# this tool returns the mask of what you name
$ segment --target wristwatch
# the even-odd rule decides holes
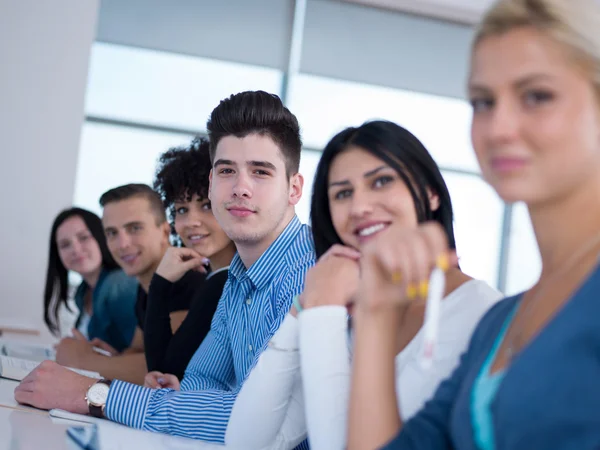
[[[106,379],[101,379],[92,385],[88,390],[85,399],[88,405],[90,415],[99,418],[105,418],[104,414],[104,410],[108,396],[111,381]]]

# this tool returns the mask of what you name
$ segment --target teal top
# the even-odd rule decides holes
[[[128,276],[120,269],[109,271],[103,269],[96,285],[92,292],[92,310],[87,327],[87,335],[88,339],[98,338],[106,342],[120,352],[129,347],[136,329],[137,323],[135,312],[135,303],[137,299],[137,293],[139,284],[136,279]],[[75,325],[79,329],[84,318],[84,305],[85,295],[89,288],[84,280],[76,291],[74,299],[80,313]]]
[[[492,416],[490,406],[496,395],[499,386],[505,374],[505,370],[501,370],[491,374],[490,370],[516,311],[516,306],[512,313],[507,317],[502,329],[495,341],[493,346],[480,370],[479,374],[474,382],[471,394],[471,418],[475,442],[480,450],[495,450],[495,443]]]

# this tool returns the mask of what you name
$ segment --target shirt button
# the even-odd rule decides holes
[[[248,345],[249,352],[250,351],[254,350],[253,349],[252,345]]]
[[[246,300],[246,304],[249,305],[251,304],[251,299],[249,298],[247,299]]]

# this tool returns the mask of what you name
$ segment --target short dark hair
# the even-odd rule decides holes
[[[190,201],[194,193],[202,200],[208,198],[209,184],[209,177],[211,166],[209,143],[207,139],[199,136],[194,138],[189,146],[171,148],[160,156],[153,186],[162,199],[163,207],[168,211],[169,219],[173,225],[175,214],[175,201]]]
[[[207,123],[207,127],[210,143],[210,151],[211,161],[214,162],[216,148],[221,139],[228,136],[243,138],[251,134],[256,134],[268,136],[277,144],[283,154],[288,178],[299,171],[300,157],[302,145],[298,120],[283,104],[280,98],[276,95],[261,91],[248,91],[235,94],[224,100],[213,110]]]
[[[386,121],[370,121],[359,127],[347,128],[332,138],[324,150],[315,174],[311,204],[311,223],[317,258],[321,256],[334,244],[343,244],[336,232],[331,218],[328,191],[330,167],[334,159],[341,153],[350,147],[359,147],[386,163],[398,173],[410,191],[415,207],[418,222],[437,221],[444,229],[451,249],[456,248],[453,226],[453,211],[449,191],[437,165],[425,147],[414,135],[404,128],[394,123]],[[427,189],[438,196],[441,206],[432,212]]]
[[[98,244],[102,257],[102,267],[106,270],[110,271],[119,269],[108,248],[101,220],[96,214],[81,208],[70,208],[60,212],[53,222],[50,234],[49,253],[47,272],[44,293],[44,320],[50,331],[56,336],[60,332],[58,311],[63,304],[70,310],[68,299],[68,271],[60,259],[56,236],[58,228],[67,220],[73,217],[81,217],[91,234]]]
[[[113,188],[105,192],[100,198],[99,203],[104,208],[107,204],[121,201],[137,197],[139,197],[147,199],[156,218],[158,225],[165,223],[167,219],[160,195],[149,186],[145,184],[137,183],[133,183]]]

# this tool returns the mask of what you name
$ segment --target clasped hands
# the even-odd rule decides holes
[[[430,273],[436,266],[446,271],[458,262],[455,252],[449,249],[446,235],[442,227],[436,222],[429,222],[412,229],[391,225],[361,246],[360,251],[343,245],[333,245],[307,273],[304,290],[300,297],[302,308],[307,309],[318,306],[336,305],[370,311],[407,306],[417,300],[427,299]],[[297,315],[296,309],[292,308],[292,314]]]

